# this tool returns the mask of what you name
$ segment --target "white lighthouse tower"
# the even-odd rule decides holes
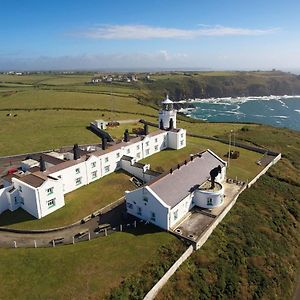
[[[176,111],[173,107],[173,101],[171,101],[167,95],[166,99],[163,101],[162,102],[162,108],[159,112],[159,128],[162,129],[171,129],[176,128]]]

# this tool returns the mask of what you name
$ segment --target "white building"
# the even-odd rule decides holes
[[[171,229],[183,220],[189,211],[195,206],[206,208],[212,208],[217,207],[223,204],[224,190],[222,183],[225,179],[226,175],[226,162],[213,153],[210,149],[198,154],[182,164],[177,166],[177,168],[151,181],[142,187],[125,194],[127,211],[130,214],[143,220],[154,224],[166,230]],[[215,187],[211,189],[210,175],[210,171],[220,166],[221,171],[215,180]]]
[[[174,103],[169,99],[168,94],[166,98],[162,103],[162,108],[159,112],[159,123],[158,125],[160,129],[171,129],[176,128],[176,111],[173,107]]]
[[[48,154],[42,154],[42,162],[38,168],[36,160],[24,161],[22,167],[24,172],[18,172],[3,177],[4,186],[0,190],[0,213],[8,209],[12,211],[20,207],[22,208],[37,218],[41,218],[64,206],[64,195],[120,169],[123,167],[127,171],[131,170],[133,175],[146,182],[152,180],[157,174],[149,169],[148,165],[137,164],[138,161],[167,148],[174,149],[180,149],[186,146],[186,129],[174,129],[167,131],[160,129],[147,135],[133,137],[119,143],[115,143],[104,149],[87,153],[80,151],[75,156],[71,153],[67,153],[63,155],[52,152]],[[130,157],[128,165],[128,157]]]

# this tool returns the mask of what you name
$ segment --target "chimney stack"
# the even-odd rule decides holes
[[[170,170],[170,174],[174,173],[173,172],[172,167]]]
[[[40,170],[41,172],[45,172],[46,171],[46,167],[45,162],[42,156],[40,156],[40,162],[39,160],[40,164]]]
[[[80,150],[78,146],[78,144],[74,144],[73,151],[74,156],[74,160],[78,160],[80,157]]]
[[[103,137],[102,140],[102,150],[106,150],[107,148],[107,138]]]
[[[128,142],[129,140],[129,134],[128,129],[125,129],[124,136],[124,142]]]
[[[178,164],[177,167],[177,169],[180,169],[180,164]]]
[[[149,124],[144,124],[144,135],[148,135],[149,134],[148,125]]]

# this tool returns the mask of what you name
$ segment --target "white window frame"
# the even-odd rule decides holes
[[[76,168],[75,170],[75,174],[80,174],[80,168]]]
[[[104,172],[107,173],[110,171],[110,166],[108,165],[104,167]]]
[[[91,173],[92,179],[97,178],[97,170],[96,170],[92,172]]]
[[[92,168],[95,168],[96,166],[96,162],[92,162],[91,165]]]

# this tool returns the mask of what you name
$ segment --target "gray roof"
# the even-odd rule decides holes
[[[160,177],[152,182],[149,186],[166,204],[172,207],[176,206],[177,204],[189,194],[196,185],[200,185],[204,183],[210,176],[210,171],[219,165],[224,166],[224,162],[216,156],[207,150],[201,153],[201,157],[197,156],[192,161],[188,161],[186,165],[184,163],[179,169],[175,169],[172,173],[169,173],[164,176]]]

